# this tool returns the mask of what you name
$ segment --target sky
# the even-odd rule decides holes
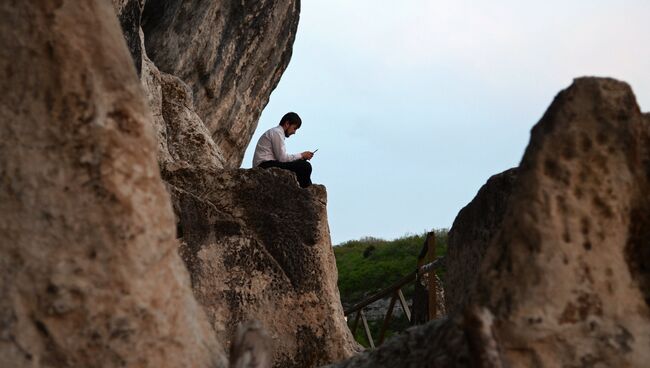
[[[246,152],[242,168],[250,168],[256,142],[265,131],[277,125],[284,112],[296,111],[304,123],[297,133],[286,140],[288,153],[319,149],[312,161],[312,181],[327,186],[329,224],[333,245],[368,236],[389,239],[451,226],[459,210],[469,203],[489,177],[519,164],[531,130],[559,91],[569,86],[574,78],[582,76],[606,76],[629,82],[643,111],[650,110],[650,0],[552,0],[529,2],[509,0],[399,0],[303,0],[292,59],[262,114],[258,126]]]

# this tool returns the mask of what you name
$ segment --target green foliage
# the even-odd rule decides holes
[[[417,265],[417,258],[423,246],[426,236],[426,232],[417,235],[409,234],[391,241],[370,237],[345,242],[334,247],[339,278],[338,283],[342,301],[345,305],[350,305],[361,300],[366,296],[383,289],[416,269]],[[447,246],[447,229],[435,230],[437,247],[436,252],[438,256],[445,255]],[[413,285],[404,291],[408,298],[412,292]]]
[[[391,241],[370,237],[346,242],[334,247],[334,251],[339,275],[338,284],[342,302],[346,306],[350,306],[375,293],[389,286],[393,283],[416,269],[417,265],[417,258],[421,251],[426,238],[426,232],[416,235],[408,234],[402,237]],[[434,231],[436,235],[436,256],[442,256],[446,254],[448,229],[439,229]],[[386,333],[386,339],[398,331],[402,331],[408,327],[409,323],[403,314],[400,318],[394,316]],[[360,320],[354,338],[365,347],[370,347],[362,324]],[[380,329],[383,322],[370,320],[368,322],[372,337],[378,343]],[[412,298],[415,284],[411,283],[402,289],[407,299]],[[347,323],[351,326],[355,316],[350,315]],[[437,271],[440,278],[444,277],[444,268]]]

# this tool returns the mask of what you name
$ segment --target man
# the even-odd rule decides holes
[[[284,140],[294,134],[301,127],[301,120],[297,113],[289,112],[283,116],[278,126],[268,130],[259,139],[256,147],[253,159],[253,167],[259,167],[263,168],[276,167],[292,171],[296,174],[299,183],[301,187],[305,188],[312,184],[310,177],[312,170],[311,164],[307,161],[313,157],[313,152],[307,151],[296,154],[287,154]]]

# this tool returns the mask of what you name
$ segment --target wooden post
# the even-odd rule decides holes
[[[370,346],[373,349],[375,349],[375,345],[373,339],[368,325],[367,320],[364,313],[363,314],[363,310],[360,310],[361,317],[364,327],[367,339],[368,339]]]
[[[361,313],[361,310],[357,311],[355,318],[351,327],[351,331],[353,336],[355,336],[356,332]]]
[[[396,303],[397,295],[395,292],[392,297],[387,311],[381,328],[379,338],[378,345],[381,345],[383,342],[385,337],[385,333],[387,329],[392,317],[392,313],[395,303]]]
[[[427,276],[428,280],[428,320],[434,320],[437,316],[437,303],[436,282],[435,271],[431,270]],[[427,253],[425,257],[425,264],[432,262],[436,259],[436,238],[434,232],[430,232],[427,237]]]
[[[397,291],[400,302],[400,303],[407,318],[410,323],[411,320],[411,315],[410,310],[407,304],[404,296],[400,288],[399,290]]]

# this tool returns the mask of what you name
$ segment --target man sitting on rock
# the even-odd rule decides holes
[[[313,152],[307,151],[301,153],[291,154],[287,154],[284,140],[294,134],[301,127],[301,120],[297,113],[289,112],[282,117],[279,125],[265,132],[260,138],[257,143],[253,159],[253,167],[258,167],[265,168],[276,167],[292,171],[296,174],[299,183],[301,187],[305,188],[312,184],[310,177],[312,170],[311,164],[307,161],[313,157]]]

